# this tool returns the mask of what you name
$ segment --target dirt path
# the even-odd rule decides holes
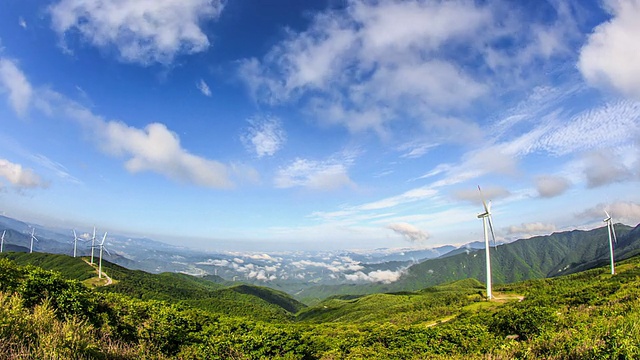
[[[107,286],[112,284],[113,282],[112,278],[110,278],[103,270],[102,272],[102,276],[107,279],[106,280],[105,284],[101,285],[103,286]],[[98,268],[95,264],[91,264],[88,260],[84,259],[83,259],[86,263],[94,268],[98,274],[98,277],[100,277],[100,274]]]

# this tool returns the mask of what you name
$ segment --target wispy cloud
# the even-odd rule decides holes
[[[356,157],[352,154],[343,154],[346,156],[334,156],[328,159],[320,161],[300,158],[296,159],[286,167],[279,169],[274,180],[275,186],[279,188],[304,187],[316,190],[335,190],[346,187],[355,187],[356,185],[351,179],[348,174],[348,170]]]
[[[256,116],[247,120],[249,125],[245,130],[241,137],[242,142],[249,151],[254,152],[260,158],[264,156],[273,156],[276,152],[280,150],[286,141],[286,133],[282,125],[281,120],[273,116]]]
[[[48,183],[44,181],[31,169],[25,168],[20,164],[14,163],[4,159],[0,159],[0,179],[5,179],[9,184],[18,189],[31,189],[40,187],[44,188],[48,187]]]
[[[208,97],[211,97],[212,95],[211,91],[207,83],[202,79],[201,79],[196,83],[196,87],[200,90],[202,94]]]
[[[31,155],[31,159],[36,162],[52,171],[59,177],[65,180],[69,181],[73,183],[79,184],[83,183],[80,180],[73,176],[69,173],[67,168],[63,165],[50,159],[44,155],[40,154]]]
[[[20,25],[23,29],[27,29],[27,24],[24,18],[23,17],[19,17],[18,21],[19,27]]]
[[[124,0],[115,2],[108,0],[61,0],[49,7],[53,29],[63,38],[73,36],[74,31],[78,32],[84,40],[99,48],[115,47],[122,61],[146,65],[156,62],[169,65],[177,55],[201,52],[209,47],[209,40],[199,25],[202,20],[216,19],[223,10],[223,2],[215,0],[168,0],[164,1],[146,0]]]
[[[4,58],[0,58],[0,89],[9,92],[9,101],[15,111],[18,115],[23,116],[26,114],[32,95],[33,91],[31,86],[23,72],[18,67],[14,61]]]
[[[640,6],[637,0],[608,0],[604,2],[605,8],[613,17],[608,21],[603,23],[596,27],[581,50],[578,67],[587,81],[595,86],[601,87],[605,89],[612,89],[631,98],[640,100],[640,44],[635,37],[640,31],[640,24],[637,20],[640,16]]]

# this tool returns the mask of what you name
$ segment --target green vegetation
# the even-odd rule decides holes
[[[303,308],[281,293],[269,289],[244,286],[222,288],[179,275],[128,274],[141,286],[131,296],[114,290],[129,291],[130,287],[116,287],[133,279],[117,278],[117,269],[108,263],[109,275],[120,281],[116,284],[92,290],[77,280],[68,280],[61,274],[30,265],[22,266],[12,260],[0,259],[0,358],[67,359],[351,359],[495,358],[500,359],[628,359],[640,357],[640,256],[618,263],[618,275],[610,276],[606,267],[554,278],[534,280],[496,287],[498,298],[507,300],[488,302],[480,301],[483,285],[472,278],[411,292],[379,294],[364,296],[335,296],[311,308]],[[227,308],[224,314],[196,304],[200,299],[188,298],[189,294],[226,297],[231,301],[237,301],[236,294],[244,296],[240,306]],[[261,301],[282,309],[299,310],[297,317],[272,317],[268,307],[257,306],[252,312],[241,309]],[[172,286],[184,282],[185,289],[177,289],[180,299],[152,300],[170,293]],[[164,283],[162,288],[154,290],[151,284]],[[254,313],[265,310],[259,317]]]

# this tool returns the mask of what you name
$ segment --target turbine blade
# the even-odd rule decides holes
[[[107,248],[103,247],[103,250],[106,251],[109,256],[111,256],[111,255]]]
[[[103,245],[105,241],[107,236],[107,232],[106,231],[103,237],[103,239],[101,243],[101,247]]]
[[[77,235],[75,229],[73,229],[74,239],[75,240],[77,240]]]
[[[495,236],[494,230],[493,228],[492,219],[491,215],[489,215],[487,216],[490,229],[490,230],[492,237],[494,245],[494,248],[498,249],[497,248]]]
[[[482,202],[483,204],[484,209],[486,213],[489,213],[489,208],[486,203],[480,187],[478,184],[478,189],[480,193]]]
[[[611,224],[611,229],[613,236],[615,244],[616,242],[617,244],[617,240],[613,224]]]
[[[611,217],[607,211],[605,209],[604,211],[605,213],[607,218],[611,218]]]

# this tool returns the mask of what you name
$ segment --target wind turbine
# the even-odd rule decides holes
[[[603,220],[607,225],[608,235],[609,238],[610,256],[611,274],[614,275],[615,273],[615,266],[614,257],[613,244],[614,240],[617,244],[617,241],[614,228],[612,221],[612,219],[608,212],[606,210],[604,211],[607,217]],[[612,236],[613,234],[613,238],[612,240]]]
[[[73,257],[75,258],[77,254],[77,244],[78,238],[75,229],[73,229],[74,241],[74,246]]]
[[[483,223],[484,237],[485,243],[486,265],[486,275],[487,297],[489,301],[493,298],[492,293],[492,276],[491,269],[490,254],[489,237],[488,230],[490,230],[493,241],[495,247],[495,236],[492,221],[490,209],[491,209],[491,201],[487,204],[484,199],[479,185],[478,189],[481,195],[484,211],[483,213],[477,215],[478,218],[482,219]]]
[[[5,236],[6,230],[3,230],[3,231],[0,242],[0,253],[4,252],[3,251],[4,240]]]
[[[94,225],[93,232],[91,247],[91,259],[90,264],[93,265],[94,263],[94,251],[95,245],[96,229]]]
[[[104,246],[105,241],[107,236],[107,232],[105,232],[102,241],[98,246],[100,248],[99,257],[99,278],[102,278],[102,258],[103,250],[107,252],[110,256],[111,255],[107,249]]]
[[[35,235],[35,228],[32,228],[31,238],[30,247],[30,253],[34,252],[33,251],[33,244],[34,240],[37,241],[39,241]]]

